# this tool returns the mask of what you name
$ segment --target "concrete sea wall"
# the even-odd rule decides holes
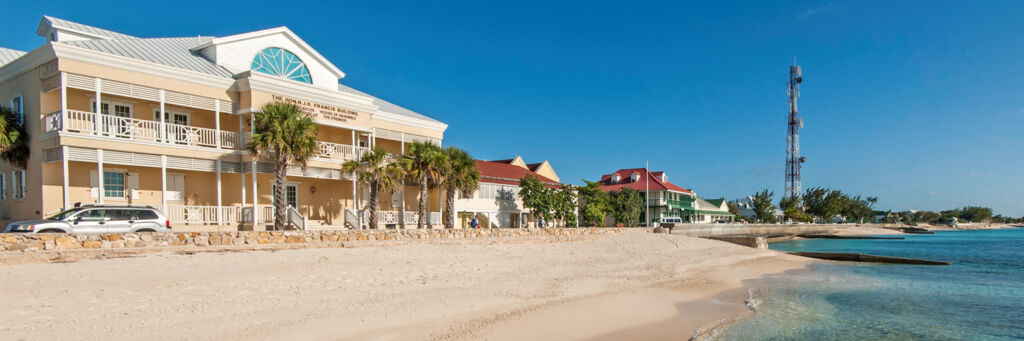
[[[697,237],[720,236],[757,235],[788,234],[829,233],[848,228],[861,226],[856,224],[677,224],[671,230],[671,234]]]

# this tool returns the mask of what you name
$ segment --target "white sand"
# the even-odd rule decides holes
[[[767,250],[755,250],[722,242],[661,234],[633,232],[585,241],[548,243],[507,243],[494,240],[363,247],[189,254],[156,254],[140,257],[52,264],[2,266],[0,300],[0,339],[154,339],[263,340],[332,339],[405,340],[440,339],[452,340],[607,339],[687,339],[697,327],[744,311],[742,281],[803,266],[805,259]]]

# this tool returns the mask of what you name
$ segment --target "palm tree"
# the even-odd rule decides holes
[[[443,150],[446,156],[446,163],[444,169],[443,185],[446,191],[445,196],[446,199],[444,217],[444,224],[446,228],[450,229],[454,228],[455,215],[454,217],[456,190],[464,193],[475,191],[478,187],[480,177],[480,173],[476,166],[475,160],[466,151],[456,147],[448,147]]]
[[[366,153],[358,160],[350,160],[343,164],[342,170],[347,173],[355,173],[359,181],[367,183],[370,187],[369,208],[370,212],[369,227],[378,230],[379,192],[393,189],[401,185],[401,181],[405,175],[405,171],[400,162],[379,147],[375,147],[374,149]]]
[[[417,228],[422,229],[430,222],[425,222],[427,211],[426,206],[429,199],[429,189],[436,186],[440,182],[445,156],[441,148],[429,141],[418,142],[411,143],[407,156],[410,177],[420,188],[420,195],[418,209],[419,214],[417,222]]]
[[[286,208],[285,185],[288,163],[297,163],[305,167],[306,161],[317,153],[318,148],[317,127],[309,116],[302,112],[300,108],[293,104],[280,102],[275,102],[266,105],[253,115],[254,132],[247,147],[251,153],[258,157],[268,156],[273,159],[275,166],[275,187],[273,192],[275,211],[274,229],[284,229],[286,222]]]
[[[0,104],[0,159],[7,161],[22,168],[26,168],[30,152],[28,144],[29,136],[24,126],[18,122],[17,116],[11,108]]]

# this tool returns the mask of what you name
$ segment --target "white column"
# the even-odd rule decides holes
[[[406,185],[404,179],[401,182],[401,192],[400,190],[402,210],[403,212],[406,204],[406,194],[405,190]],[[400,135],[400,155],[404,155],[404,145],[405,141],[404,139],[405,135],[403,131]],[[403,225],[402,228],[406,228]]]
[[[358,215],[357,190],[357,184],[355,174],[351,172],[352,180],[352,197],[353,209]],[[354,158],[358,158],[356,151],[357,145],[355,132],[353,129],[351,132],[351,144]]]
[[[70,205],[69,188],[69,177],[68,154],[68,148],[70,147],[66,146],[62,146],[62,158],[63,180],[62,184],[63,202],[63,209],[68,209],[72,206]]]
[[[167,134],[166,125],[167,115],[165,109],[165,92],[162,88],[159,91],[159,109],[160,113],[158,118],[160,131],[158,135],[160,137],[160,141],[165,143],[169,141],[167,141]]]
[[[493,228],[492,221],[492,217],[491,212],[487,212],[488,225],[488,229],[489,229]]]
[[[99,77],[94,79],[95,95],[94,122],[94,128],[93,133],[94,135],[99,134],[100,130],[101,130],[100,121],[102,109],[101,95],[102,81]],[[102,186],[102,182],[100,185]]]
[[[215,99],[215,141],[217,149],[221,149],[221,137],[220,108],[220,103],[219,99]]]
[[[64,130],[68,123],[67,110],[67,76],[65,72],[60,72],[60,79],[61,113],[61,122],[59,130]],[[69,208],[66,200],[65,205],[65,209]],[[64,160],[66,160],[66,149],[65,152],[65,156]],[[65,180],[65,185],[67,182]],[[66,174],[66,168],[65,171]]]
[[[97,149],[97,153],[98,181],[98,203],[103,205],[104,201],[104,190],[105,186],[104,186],[103,153],[103,149]]]
[[[370,148],[372,149],[376,147],[376,128],[372,128],[370,135]]]
[[[257,221],[257,217],[259,216],[258,207],[258,193],[257,180],[258,176],[257,165],[257,159],[253,155],[251,165],[252,163],[252,181],[253,217],[254,229]],[[251,113],[250,118],[252,121],[250,125],[250,133],[255,135],[255,117]]]
[[[240,174],[241,190],[241,207],[246,207],[247,198],[246,197],[246,189],[245,174],[246,174],[243,170]],[[238,116],[239,122],[239,127],[238,132],[240,138],[242,137],[244,130],[244,118],[240,115]]]
[[[166,196],[167,184],[167,174],[166,170],[167,160],[167,155],[161,155],[161,201],[162,209],[165,214],[168,214],[167,200]]]
[[[218,225],[223,225],[222,212],[222,182],[221,160],[216,160],[215,164],[216,166],[217,192],[217,204],[216,213]]]

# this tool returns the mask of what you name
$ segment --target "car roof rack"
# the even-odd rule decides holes
[[[79,208],[104,207],[110,207],[139,208],[151,208],[149,209],[155,208],[150,205],[132,204],[83,204],[76,207]]]

